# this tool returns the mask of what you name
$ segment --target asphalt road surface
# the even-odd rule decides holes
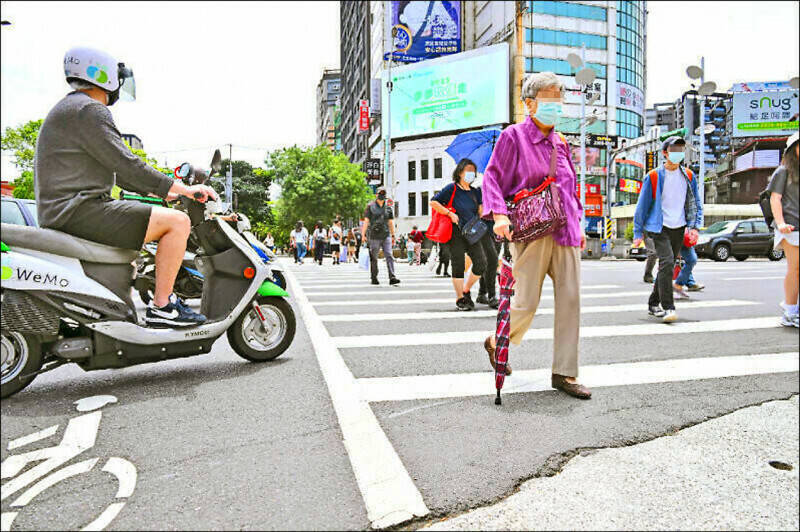
[[[481,340],[495,328],[494,312],[480,304],[474,312],[456,312],[451,280],[434,276],[426,266],[397,265],[402,285],[390,288],[382,262],[380,287],[369,285],[369,275],[353,264],[332,266],[328,258],[322,268],[308,261],[301,267],[285,262],[298,321],[297,336],[289,350],[273,363],[253,364],[239,358],[222,337],[208,355],[124,369],[86,373],[67,365],[39,377],[28,389],[2,402],[0,440],[3,463],[2,523],[15,514],[12,529],[75,529],[98,519],[108,529],[370,529],[400,524],[411,527],[501,500],[527,479],[555,474],[582,450],[623,446],[646,441],[745,407],[798,394],[798,330],[778,326],[785,261],[699,262],[694,275],[707,289],[677,303],[679,320],[670,326],[646,315],[648,286],[642,282],[643,263],[628,261],[582,262],[581,381],[593,388],[593,399],[583,402],[548,388],[552,350],[552,290],[547,280],[540,311],[521,347],[510,350],[514,374],[505,381],[503,406],[494,406],[494,380]],[[15,480],[45,464],[53,465],[51,475],[31,473],[40,484]],[[96,410],[76,401],[93,396],[108,396]]]

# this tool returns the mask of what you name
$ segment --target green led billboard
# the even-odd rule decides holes
[[[461,53],[399,67],[392,67],[393,88],[391,95],[391,138],[398,138],[457,130],[509,122],[509,49],[506,42]],[[386,75],[383,71],[383,101],[387,102]]]

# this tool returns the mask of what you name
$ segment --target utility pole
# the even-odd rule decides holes
[[[384,0],[384,38],[389,55],[388,60],[387,97],[381,119],[386,121],[386,134],[384,140],[384,154],[385,158],[384,171],[384,187],[387,183],[391,189],[393,198],[395,196],[394,181],[391,175],[391,104],[392,80],[391,70],[392,64],[394,47],[393,38],[394,37],[390,23],[391,19],[391,2]]]
[[[586,163],[585,158],[586,144],[585,103],[586,95],[585,91],[581,91],[581,106],[580,139],[581,171],[580,181],[581,193],[581,203],[582,207],[581,216],[581,228],[584,233],[586,230],[585,205],[586,182],[585,184]],[[585,66],[585,44],[582,44],[581,59]]]
[[[229,144],[229,166],[228,171],[226,175],[225,190],[226,201],[228,204],[228,208],[233,208],[232,199],[232,144]]]
[[[705,197],[705,123],[704,119],[705,111],[705,97],[698,92],[700,107],[699,125],[700,129],[700,153],[699,176],[699,187],[701,207],[704,207]],[[705,81],[704,76],[704,57],[701,57],[700,66],[702,73],[700,79],[701,87]]]

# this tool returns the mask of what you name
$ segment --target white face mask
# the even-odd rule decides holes
[[[474,182],[476,177],[476,173],[474,172],[467,171],[464,175],[464,179],[466,183],[470,184]]]

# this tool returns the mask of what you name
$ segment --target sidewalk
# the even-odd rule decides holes
[[[425,530],[520,530],[677,529],[690,530],[699,529],[798,530],[800,508],[798,490],[798,395],[789,399],[746,408],[654,440],[629,447],[590,451],[574,458],[554,477],[536,478],[524,483],[517,492],[501,502],[432,525]],[[792,465],[791,471],[773,468],[771,460]]]

